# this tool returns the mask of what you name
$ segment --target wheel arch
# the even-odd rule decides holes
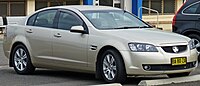
[[[122,55],[119,50],[115,47],[110,45],[105,45],[107,46],[102,47],[99,51],[97,55],[96,62],[96,66],[100,65],[99,64],[99,62],[101,58],[102,53],[105,53],[103,52],[109,49],[114,49],[118,54],[119,52],[119,54],[121,57],[125,70],[126,73],[126,71],[124,59],[122,56]],[[96,78],[101,79],[102,78],[100,72],[98,71],[99,69],[99,67],[96,67]]]
[[[14,43],[13,42],[13,46],[12,44],[10,55],[9,64],[10,67],[13,67],[13,62],[12,64],[13,60],[12,56],[13,50],[16,46],[21,44],[22,45],[27,48],[25,44],[23,42],[17,41]]]
[[[190,35],[191,34],[195,34],[200,36],[199,33],[200,35],[200,31],[198,30],[192,29],[188,29],[184,31],[183,32],[182,34],[186,36]]]

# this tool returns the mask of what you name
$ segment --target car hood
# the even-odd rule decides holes
[[[184,44],[189,42],[190,40],[190,38],[175,33],[169,32],[164,31],[156,29],[150,29],[144,28],[146,29],[127,29],[111,30],[106,30],[102,32],[108,35],[111,35],[115,37],[127,40],[129,42],[130,42],[147,43],[152,44],[156,46],[160,46],[170,44],[177,44],[184,43]]]

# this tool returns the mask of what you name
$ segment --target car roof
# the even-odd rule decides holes
[[[55,8],[66,9],[74,9],[82,11],[96,10],[123,10],[121,9],[107,6],[100,6],[86,5],[69,5],[67,6],[58,6],[50,7],[42,9],[40,10],[51,9]]]

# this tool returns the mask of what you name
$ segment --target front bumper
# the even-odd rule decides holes
[[[197,59],[198,55],[198,53],[196,49],[190,50],[184,51],[186,52],[176,53],[167,53],[165,52],[161,49],[159,49],[159,52],[138,52],[124,51],[120,51],[124,60],[126,71],[128,75],[147,75],[162,74],[179,73],[186,72],[190,72],[194,70],[198,65]],[[171,63],[171,58],[175,58],[177,57],[186,57],[187,59],[187,65],[172,66]],[[152,70],[145,70],[144,67],[146,65],[150,65]],[[153,68],[155,69],[152,69]]]

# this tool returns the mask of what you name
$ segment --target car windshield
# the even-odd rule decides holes
[[[96,11],[96,10],[94,11],[82,11],[82,12],[90,21],[96,28],[101,30],[114,29],[124,29],[141,28],[149,28],[150,26],[145,23],[141,20],[137,18],[133,15],[125,11],[121,10],[100,10]]]

